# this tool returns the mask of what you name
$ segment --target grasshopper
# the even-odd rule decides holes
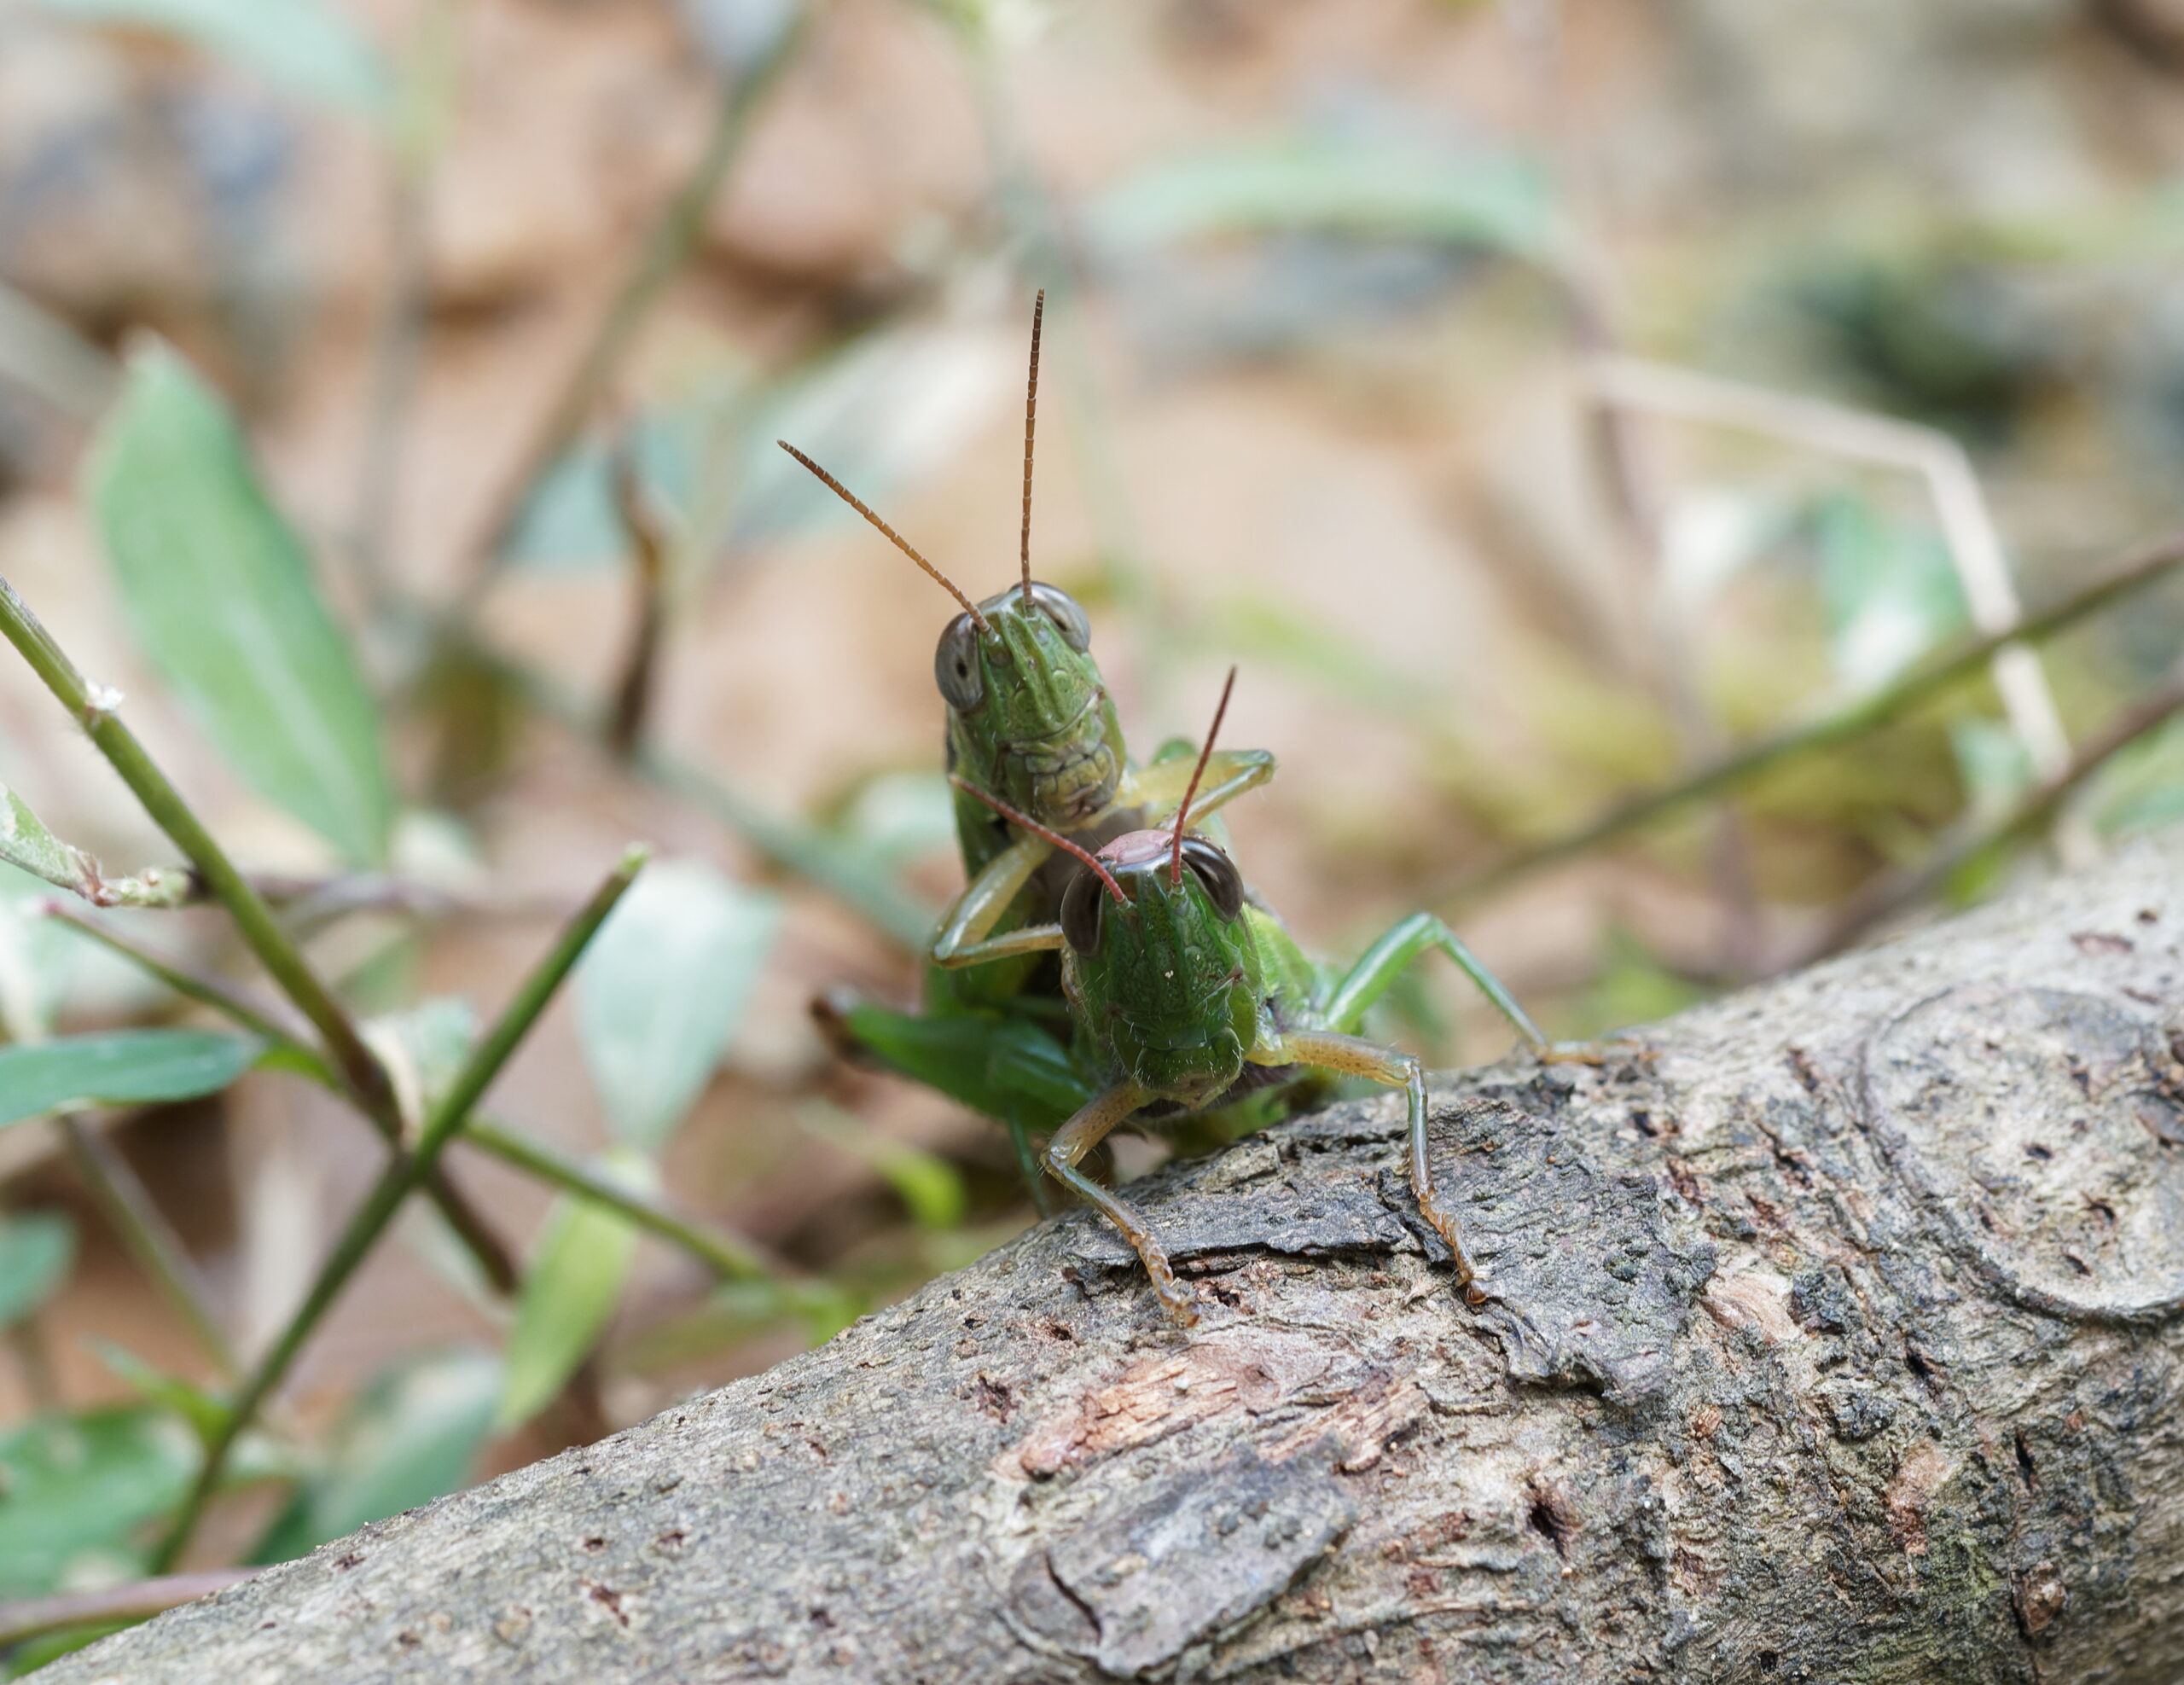
[[[1356,1034],[1364,1014],[1416,956],[1436,949],[1454,961],[1544,1059],[1592,1059],[1592,1050],[1548,1043],[1518,1004],[1440,919],[1420,912],[1400,920],[1344,973],[1314,964],[1276,915],[1251,896],[1234,861],[1217,842],[1189,829],[1195,776],[1167,828],[1132,830],[1090,850],[1055,832],[1047,840],[1076,859],[1054,927],[1015,933],[1018,948],[1037,941],[1060,952],[1063,988],[1075,1023],[1080,1062],[1088,1068],[1087,1096],[1045,1145],[1044,1169],[1102,1212],[1139,1254],[1162,1305],[1185,1327],[1196,1322],[1195,1298],[1140,1214],[1083,1171],[1082,1161],[1117,1125],[1148,1116],[1186,1116],[1226,1106],[1255,1089],[1292,1088],[1320,1072],[1367,1078],[1407,1093],[1409,1178],[1420,1211],[1452,1250],[1459,1287],[1472,1276],[1456,1218],[1436,1193],[1427,1153],[1426,1088],[1419,1060]],[[1037,822],[990,794],[958,785],[1019,828],[1037,833]],[[1233,668],[1197,766],[1205,767],[1235,677]]]
[[[1068,1059],[1052,1033],[1067,1019],[1044,937],[1054,931],[1066,874],[1054,869],[1056,834],[1092,847],[1173,813],[1184,788],[1188,752],[1165,754],[1141,769],[1129,759],[1118,715],[1090,648],[1089,617],[1069,594],[1031,578],[1030,555],[1032,471],[1043,292],[1035,305],[1026,403],[1019,581],[977,603],[833,475],[786,440],[781,446],[949,592],[961,608],[938,641],[934,675],[946,707],[945,764],[957,782],[955,819],[969,886],[942,918],[928,950],[922,1014],[901,1014],[838,993],[817,1003],[822,1025],[852,1051],[933,1085],[1008,1124],[1035,1195],[1043,1185],[1027,1150],[1026,1130],[1049,1128],[1071,1109]],[[1202,816],[1272,776],[1275,760],[1263,751],[1228,751],[1214,759],[1197,809]],[[1014,826],[979,799],[990,794],[1034,822]]]

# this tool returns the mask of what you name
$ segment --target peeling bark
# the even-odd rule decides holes
[[[608,1439],[391,1520],[61,1661],[48,1681],[703,1681],[769,1678],[992,1682],[1102,1679],[1522,1682],[2172,1682],[2184,1675],[2184,1070],[2171,1034],[2184,1023],[2184,840],[2169,840],[2094,873],[1687,1014],[1646,1034],[1648,1055],[1594,1070],[1511,1062],[1437,1087],[1438,1171],[1476,1242],[1484,1302],[1467,1307],[1408,1198],[1393,1103],[1342,1105],[1139,1183],[1133,1193],[1210,1302],[1198,1329],[1168,1326],[1128,1252],[1086,1211],[1064,1216],[807,1355]]]

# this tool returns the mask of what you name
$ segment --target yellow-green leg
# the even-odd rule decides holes
[[[1078,1167],[1082,1160],[1112,1129],[1146,1105],[1149,1096],[1127,1081],[1102,1093],[1074,1114],[1048,1142],[1044,1157],[1047,1171],[1099,1210],[1132,1246],[1144,1264],[1160,1303],[1181,1326],[1189,1327],[1198,1321],[1194,1293],[1177,1278],[1165,1250],[1141,1216],[1122,1199],[1084,1174]]]
[[[1433,1182],[1428,1153],[1426,1101],[1422,1066],[1412,1056],[1355,1036],[1332,1031],[1294,1031],[1283,1033],[1272,1045],[1252,1051],[1253,1063],[1308,1065],[1405,1089],[1407,1095],[1409,1176],[1420,1211],[1452,1251],[1458,1287],[1467,1286],[1473,1273],[1455,1214],[1442,1204]]]
[[[1356,1031],[1369,1008],[1383,996],[1401,972],[1422,953],[1435,949],[1447,955],[1513,1026],[1536,1056],[1548,1062],[1598,1062],[1600,1054],[1588,1044],[1550,1042],[1513,996],[1441,919],[1421,911],[1400,921],[1368,947],[1336,985],[1327,1006],[1327,1022],[1337,1031]]]
[[[1053,853],[1053,845],[1037,835],[1022,835],[987,863],[945,915],[928,952],[933,964],[950,970],[1060,948],[1063,939],[1058,924],[1028,925],[997,936],[990,933],[1029,879]],[[1199,820],[1274,776],[1275,762],[1267,751],[1217,751],[1208,762],[1208,781],[1193,801],[1192,817]],[[1195,762],[1179,758],[1127,774],[1115,806],[1144,808],[1147,825],[1170,816],[1184,793]]]

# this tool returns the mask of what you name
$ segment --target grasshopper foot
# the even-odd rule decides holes
[[[1196,1326],[1199,1320],[1197,1295],[1194,1290],[1170,1273],[1163,1272],[1154,1275],[1153,1284],[1156,1296],[1165,1311],[1180,1328],[1188,1328]]]
[[[1449,1248],[1455,1275],[1454,1286],[1468,1290],[1473,1279],[1474,1272],[1463,1243],[1461,1229],[1452,1213],[1443,1209],[1437,1196],[1429,1194],[1420,1198],[1419,1206],[1421,1213]]]

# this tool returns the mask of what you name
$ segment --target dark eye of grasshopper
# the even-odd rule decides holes
[[[1080,869],[1071,879],[1063,894],[1059,920],[1066,941],[1078,953],[1089,956],[1096,952],[1101,942],[1103,908],[1108,894],[1099,877],[1089,869]]]
[[[935,674],[938,686],[950,706],[961,714],[979,709],[984,699],[984,679],[977,653],[977,630],[968,615],[958,615],[945,629],[939,640],[935,654]]]
[[[1068,645],[1081,654],[1089,648],[1090,629],[1084,609],[1069,595],[1050,585],[1035,581],[1030,585],[1033,600],[1054,623]]]
[[[1199,837],[1187,837],[1182,846],[1182,863],[1199,879],[1223,921],[1233,921],[1241,911],[1245,889],[1238,869],[1228,856],[1215,845]]]

